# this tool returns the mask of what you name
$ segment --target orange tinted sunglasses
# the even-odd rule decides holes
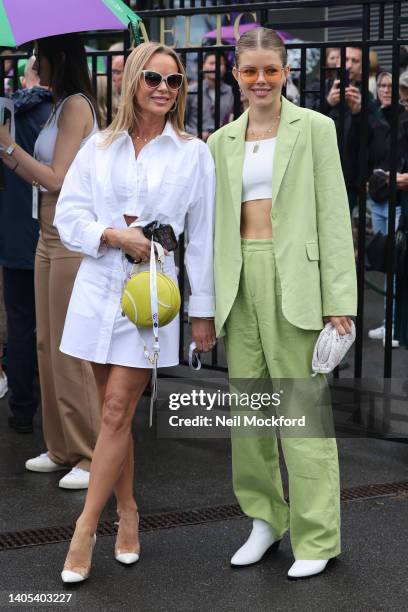
[[[272,65],[268,67],[263,69],[259,69],[255,67],[248,67],[237,69],[240,75],[242,81],[248,84],[253,84],[257,82],[260,73],[262,72],[264,76],[266,82],[270,83],[274,83],[280,80],[282,71],[284,68],[281,66]]]

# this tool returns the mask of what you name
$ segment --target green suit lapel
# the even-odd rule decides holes
[[[243,167],[245,152],[245,137],[248,119],[248,111],[245,111],[239,118],[228,126],[227,133],[228,145],[227,152],[227,160],[228,176],[232,198],[234,206],[234,211],[239,227],[241,220],[241,206],[242,184]]]
[[[272,187],[272,196],[273,208],[277,202],[277,198],[281,184],[283,178],[300,131],[296,124],[300,117],[297,107],[282,96],[281,118],[278,130],[273,166]]]

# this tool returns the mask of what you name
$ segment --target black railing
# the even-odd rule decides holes
[[[362,49],[362,102],[359,159],[359,184],[357,214],[354,219],[357,252],[358,298],[357,337],[354,350],[354,376],[359,379],[365,375],[364,365],[367,348],[364,323],[367,298],[365,253],[367,238],[367,202],[366,185],[368,177],[368,164],[369,50],[387,48],[392,49],[392,65],[388,67],[393,75],[392,94],[393,117],[391,124],[389,227],[394,228],[398,195],[396,187],[399,94],[398,87],[400,47],[408,44],[408,3],[400,1],[379,0],[342,0],[341,5],[350,7],[350,16],[339,18],[330,17],[330,9],[340,5],[335,0],[306,0],[259,2],[216,2],[201,0],[180,1],[175,9],[175,2],[145,0],[137,3],[137,13],[143,18],[144,30],[150,39],[157,40],[162,36],[164,42],[174,45],[195,76],[196,85],[190,89],[189,96],[197,96],[198,121],[197,134],[202,136],[202,95],[205,76],[203,69],[204,54],[211,50],[216,56],[216,84],[221,83],[221,68],[220,53],[230,55],[234,48],[229,41],[220,45],[211,44],[205,36],[192,44],[181,37],[181,42],[174,41],[174,36],[162,32],[172,28],[176,19],[207,15],[215,19],[214,29],[218,28],[218,38],[222,38],[223,19],[229,25],[228,14],[236,21],[237,14],[245,14],[248,22],[253,18],[248,15],[254,13],[257,23],[287,32],[301,31],[313,40],[289,41],[286,45],[289,53],[297,52],[296,61],[292,66],[292,73],[299,92],[299,103],[303,106],[314,96],[316,108],[324,110],[326,94],[325,85],[334,69],[324,66],[326,48],[340,48],[341,66],[337,70],[340,81],[339,147],[342,158],[347,154],[346,131],[347,109],[345,97],[346,77],[346,47],[357,47]],[[108,124],[112,116],[112,58],[117,55],[128,55],[130,40],[128,34],[101,33],[92,35],[93,40],[112,38],[116,40],[122,37],[126,52],[101,50],[89,51],[94,86],[98,87],[98,77],[106,78],[106,114]],[[390,249],[388,253],[386,280],[386,306],[385,313],[386,337],[382,373],[386,379],[391,377],[393,368],[392,337],[393,315],[393,282],[394,232],[390,231]],[[221,349],[203,360],[207,368],[225,368]],[[241,112],[239,94],[231,75],[230,62],[225,79],[234,87],[235,103],[233,113],[234,118]],[[214,130],[221,126],[220,91],[216,87],[214,122]],[[353,28],[353,40],[335,39],[333,33],[339,28]],[[183,315],[181,324],[182,328],[181,360],[186,363],[185,320]],[[5,88],[4,62],[8,57],[0,57],[0,88]],[[13,87],[18,87],[17,68],[17,56],[13,56]],[[187,296],[184,271],[180,278],[182,295]],[[98,72],[98,60],[104,57],[105,69]],[[310,10],[321,11],[320,17],[310,19]],[[360,16],[352,16],[355,8],[362,8]],[[321,58],[311,69],[311,57]],[[319,82],[319,88],[312,87],[312,81]],[[332,34],[329,41],[326,34],[329,30]],[[329,16],[324,14],[329,8]],[[357,28],[359,35],[354,35]]]

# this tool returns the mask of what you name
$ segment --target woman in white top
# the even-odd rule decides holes
[[[186,228],[188,239],[185,258],[192,294],[189,301],[189,313],[192,323],[192,335],[200,351],[209,351],[215,343],[214,322],[213,253],[214,164],[207,147],[199,140],[184,133],[183,126],[187,89],[184,69],[176,53],[170,48],[154,43],[144,43],[133,51],[126,62],[119,110],[111,126],[104,133],[94,136],[78,154],[66,177],[57,206],[55,221],[62,241],[71,251],[85,253],[75,284],[67,316],[61,347],[62,351],[90,361],[94,371],[102,408],[102,424],[91,466],[91,478],[84,509],[78,520],[62,576],[63,582],[79,582],[88,578],[95,533],[100,515],[114,489],[120,518],[114,558],[123,563],[133,563],[139,559],[138,513],[133,491],[134,458],[131,425],[136,406],[151,375],[151,365],[144,354],[144,346],[151,350],[152,331],[138,329],[121,314],[120,299],[124,284],[132,266],[126,261],[125,253],[148,266],[151,244],[144,236],[141,228],[153,220],[171,224],[177,237]],[[176,365],[178,361],[179,324],[177,319],[159,330],[160,346],[159,367]],[[174,257],[172,252],[166,258],[165,271],[176,280]],[[135,221],[140,227],[127,227]]]
[[[12,142],[7,126],[0,127],[0,144],[3,148],[2,156],[6,164],[21,177],[33,184],[33,216],[39,220],[41,230],[35,259],[35,288],[38,359],[41,389],[43,429],[47,452],[26,462],[27,469],[38,472],[49,472],[72,468],[70,472],[60,480],[60,486],[71,489],[86,488],[89,480],[89,468],[100,422],[100,418],[94,377],[89,364],[60,353],[59,347],[68,304],[74,281],[82,256],[69,251],[62,245],[53,223],[57,198],[67,171],[79,149],[98,128],[98,119],[83,45],[75,34],[40,39],[36,45],[36,60],[33,69],[39,72],[41,85],[49,87],[53,94],[55,106],[50,119],[39,134],[33,157]]]
[[[321,114],[295,106],[281,94],[290,72],[285,46],[276,31],[259,27],[244,33],[236,45],[236,64],[233,73],[250,107],[235,121],[215,132],[207,141],[216,162],[217,176],[215,247],[216,332],[224,337],[230,379],[246,380],[252,394],[264,390],[265,379],[273,379],[268,388],[279,395],[278,406],[269,403],[268,416],[304,418],[307,429],[280,428],[281,445],[289,477],[290,508],[284,497],[280,472],[278,444],[272,428],[232,435],[233,488],[243,512],[253,519],[251,534],[230,560],[233,566],[243,566],[258,562],[269,548],[277,545],[289,527],[295,561],[287,574],[291,577],[307,577],[323,571],[328,561],[340,553],[340,526],[338,460],[335,438],[321,435],[329,409],[324,403],[325,382],[323,375],[311,377],[312,354],[325,318],[342,334],[350,331],[350,316],[356,313],[356,280],[351,228],[334,124]],[[322,414],[322,422],[315,420]]]

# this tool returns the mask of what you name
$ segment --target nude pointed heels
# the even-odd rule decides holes
[[[121,563],[126,565],[130,565],[135,563],[139,560],[140,556],[140,552],[132,551],[122,551],[115,546],[114,556],[117,561]],[[139,516],[138,512],[136,512],[138,524],[139,526]],[[119,525],[120,519],[116,524]]]
[[[89,578],[91,566],[86,567],[88,568],[84,568],[84,573],[76,572],[71,570],[65,569],[61,572],[61,578],[63,582],[67,584],[70,583],[79,583],[84,581]],[[92,552],[96,542],[96,535],[94,535],[92,541]]]

